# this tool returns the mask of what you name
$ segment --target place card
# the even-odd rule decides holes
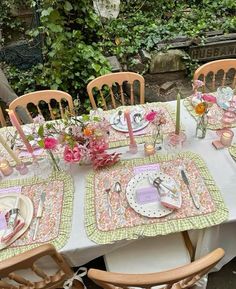
[[[22,188],[21,186],[12,186],[14,187],[2,188],[0,190],[0,194],[15,193],[20,193]]]
[[[145,165],[134,167],[134,173],[137,174],[144,172],[151,171],[159,172],[160,170],[160,165],[158,164],[148,164],[150,165]]]

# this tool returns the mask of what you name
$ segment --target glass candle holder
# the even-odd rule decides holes
[[[182,149],[183,145],[186,140],[186,136],[184,132],[180,132],[179,134],[175,134],[175,132],[171,132],[173,133],[168,134],[165,140],[165,147],[167,150],[174,151],[178,151]]]
[[[13,169],[10,165],[8,161],[4,159],[1,159],[0,162],[0,170],[4,176],[8,176],[12,174],[13,170]]]
[[[227,132],[222,132],[220,140],[220,142],[226,147],[232,146],[231,145],[233,138],[234,134],[233,131],[225,131]]]
[[[148,142],[147,141],[144,145],[144,152],[145,156],[149,156],[155,154],[155,147],[154,143]]]

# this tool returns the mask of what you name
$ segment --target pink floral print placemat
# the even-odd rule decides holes
[[[30,225],[26,232],[10,246],[0,252],[0,260],[7,258],[30,249],[38,245],[46,243],[51,243],[58,249],[62,248],[65,244],[70,234],[71,228],[71,222],[73,206],[73,181],[71,177],[63,172],[55,172],[46,180],[42,180],[34,178],[16,181],[12,180],[5,183],[1,184],[1,188],[6,187],[8,188],[17,186],[22,188],[20,193],[30,198],[33,204],[34,210],[33,217]],[[35,241],[33,238],[36,222],[37,209],[38,209],[40,198],[42,192],[46,193],[42,217],[40,219],[37,233]]]
[[[144,105],[140,105],[132,106],[138,108],[142,107],[146,113],[152,110],[159,111],[160,109],[163,113],[166,120],[166,123],[161,127],[161,131],[166,134],[167,134],[174,131],[175,129],[175,113],[171,107],[167,104],[158,102],[159,103],[147,103]],[[116,130],[111,127],[110,132],[109,138],[108,139],[110,148],[122,146],[130,144],[129,143],[129,137],[127,133],[121,132]],[[148,124],[146,127],[134,133],[135,137],[137,143],[142,143],[151,138],[155,128],[156,127],[152,124]],[[118,110],[123,110],[128,107],[118,107],[117,110],[111,110],[103,113],[107,116],[107,117],[109,121],[109,117],[113,114]]]
[[[230,127],[236,127],[236,118],[235,121],[231,124],[227,124],[223,122],[223,120],[224,110],[216,104],[214,104],[209,108],[209,112],[207,113],[208,117],[208,128],[214,130],[223,129],[221,128]],[[191,102],[192,96],[185,98],[184,100],[184,104],[187,109],[192,116],[196,119],[199,117],[195,112],[194,107]]]
[[[98,243],[108,243],[123,239],[134,239],[143,236],[149,236],[162,235],[192,229],[198,229],[218,224],[227,219],[228,212],[224,204],[222,197],[211,176],[203,160],[196,154],[190,152],[186,152],[174,156],[164,155],[160,156],[156,155],[149,158],[124,161],[120,164],[108,169],[104,169],[97,172],[91,173],[87,180],[86,203],[86,228],[88,236],[94,241]],[[138,166],[157,163],[160,167],[160,171],[174,178],[181,190],[183,202],[181,208],[162,218],[151,218],[145,217],[137,213],[130,207],[126,197],[126,188],[129,181],[134,175],[134,168]],[[200,210],[196,209],[188,190],[181,177],[180,171],[180,167],[183,167],[188,176],[191,189],[199,200],[200,204]],[[119,194],[115,191],[113,186],[116,182],[120,182],[122,190]],[[108,194],[107,187],[111,189]]]

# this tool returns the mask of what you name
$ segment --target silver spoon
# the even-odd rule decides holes
[[[119,194],[122,192],[121,186],[120,182],[117,181],[114,186],[114,191]]]

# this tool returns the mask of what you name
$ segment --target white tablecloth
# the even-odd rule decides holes
[[[229,210],[229,219],[223,224],[202,230],[191,231],[190,234],[193,242],[196,246],[196,256],[197,258],[205,254],[218,247],[222,247],[226,252],[224,259],[218,265],[218,269],[231,260],[236,254],[236,172],[236,164],[229,154],[227,149],[217,150],[212,146],[211,142],[218,138],[215,131],[208,130],[207,135],[205,139],[195,139],[196,122],[181,103],[181,120],[187,136],[187,140],[184,146],[183,150],[196,152],[204,159],[214,179],[220,190],[226,205]],[[65,247],[60,250],[67,258],[73,266],[80,266],[90,261],[132,241],[123,240],[112,244],[100,245],[93,242],[87,237],[84,222],[85,215],[84,212],[85,188],[85,179],[91,168],[90,166],[72,166],[71,171],[74,178],[75,191],[74,198],[74,206],[72,222],[72,229],[70,237]],[[143,145],[138,145],[139,150],[137,154],[131,155],[127,153],[127,147],[112,149],[114,151],[123,153],[122,159],[135,158],[144,157],[143,149]],[[168,103],[174,108],[177,102],[173,101]]]

